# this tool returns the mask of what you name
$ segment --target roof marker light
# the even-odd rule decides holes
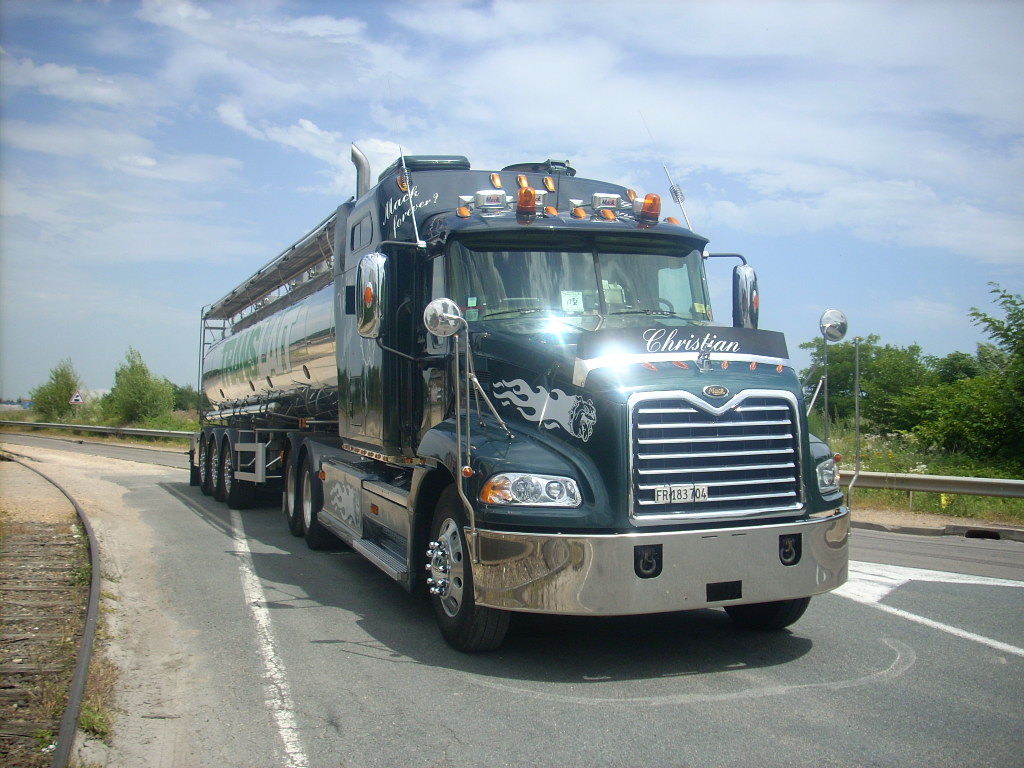
[[[490,179],[492,186],[496,189],[500,189],[503,187],[501,177],[499,173],[495,172],[490,174]]]
[[[555,192],[555,182],[553,177],[549,176],[545,176],[543,181],[545,189],[549,192]]]
[[[617,219],[617,215],[615,211],[610,209],[601,209],[599,215],[604,219],[609,221],[613,221]]]
[[[456,212],[459,218],[469,218],[471,215],[471,209],[467,206],[459,206]]]
[[[674,217],[669,216],[671,217],[669,217],[665,219],[666,223],[672,224],[674,225],[678,225],[680,224],[679,220],[675,217]]]
[[[556,216],[558,213],[556,207],[552,206],[547,206],[543,209],[545,214],[551,216]]]
[[[582,219],[587,217],[586,211],[582,207],[576,206],[578,207],[574,207],[571,214],[573,218]]]
[[[517,177],[517,183],[520,189],[525,188],[529,186],[529,180],[525,174],[518,174]]]
[[[627,189],[627,196],[630,202],[634,202],[637,198],[637,194],[635,190],[631,189]]]

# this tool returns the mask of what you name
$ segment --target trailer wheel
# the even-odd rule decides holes
[[[218,492],[217,496],[218,500],[224,501],[230,509],[242,509],[249,506],[253,493],[254,487],[248,482],[239,480],[235,477],[234,450],[229,440],[224,439],[220,453],[220,464]]]
[[[336,539],[332,533],[322,526],[318,518],[318,513],[323,505],[323,491],[320,479],[313,473],[311,458],[307,455],[303,461],[301,475],[300,490],[300,506],[302,513],[302,521],[305,531],[305,537],[308,547],[313,550],[327,549],[336,543]]]
[[[810,603],[810,597],[758,604],[726,606],[725,610],[732,620],[748,629],[761,630],[779,630],[791,625],[801,618]]]
[[[201,480],[200,487],[203,495],[213,496],[216,489],[216,471],[215,460],[212,458],[216,453],[215,447],[216,443],[212,435],[200,441],[200,468]]]
[[[303,516],[301,512],[301,501],[299,493],[300,488],[298,474],[294,458],[294,453],[289,453],[286,465],[284,483],[284,488],[282,494],[282,508],[289,531],[296,537],[302,537],[305,531],[303,523]]]
[[[430,533],[431,542],[427,554],[428,585],[435,614],[441,634],[450,645],[460,651],[471,652],[494,650],[502,644],[509,625],[510,613],[496,609],[476,606],[473,589],[473,580],[469,548],[465,545],[464,531],[467,524],[462,502],[454,485],[445,489],[438,502],[433,518]]]
[[[197,462],[197,453],[201,458],[201,441],[199,449],[191,449],[189,452],[189,485],[193,487],[201,485],[201,472],[199,464]]]

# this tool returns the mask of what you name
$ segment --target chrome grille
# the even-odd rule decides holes
[[[651,393],[634,396],[631,405],[632,517],[638,524],[653,524],[671,521],[762,516],[800,509],[799,440],[795,398],[780,397],[778,392],[753,391],[741,393],[723,406],[714,406],[689,393]],[[658,489],[690,487],[707,487],[707,497],[678,503],[656,500]]]

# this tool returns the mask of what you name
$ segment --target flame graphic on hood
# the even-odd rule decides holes
[[[502,403],[516,408],[522,417],[530,421],[538,423],[542,428],[550,429],[560,427],[573,436],[586,442],[592,436],[596,421],[596,409],[592,400],[573,395],[567,395],[564,391],[557,389],[547,390],[542,387],[533,388],[522,379],[492,383],[492,390],[496,399]]]

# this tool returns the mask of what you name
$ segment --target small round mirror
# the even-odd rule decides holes
[[[848,323],[846,316],[841,310],[835,309],[828,309],[821,316],[819,327],[824,338],[828,341],[837,342],[843,339],[847,333]]]
[[[462,325],[462,315],[457,304],[449,298],[439,298],[430,302],[424,310],[423,321],[428,331],[436,336],[447,337],[456,333]]]

